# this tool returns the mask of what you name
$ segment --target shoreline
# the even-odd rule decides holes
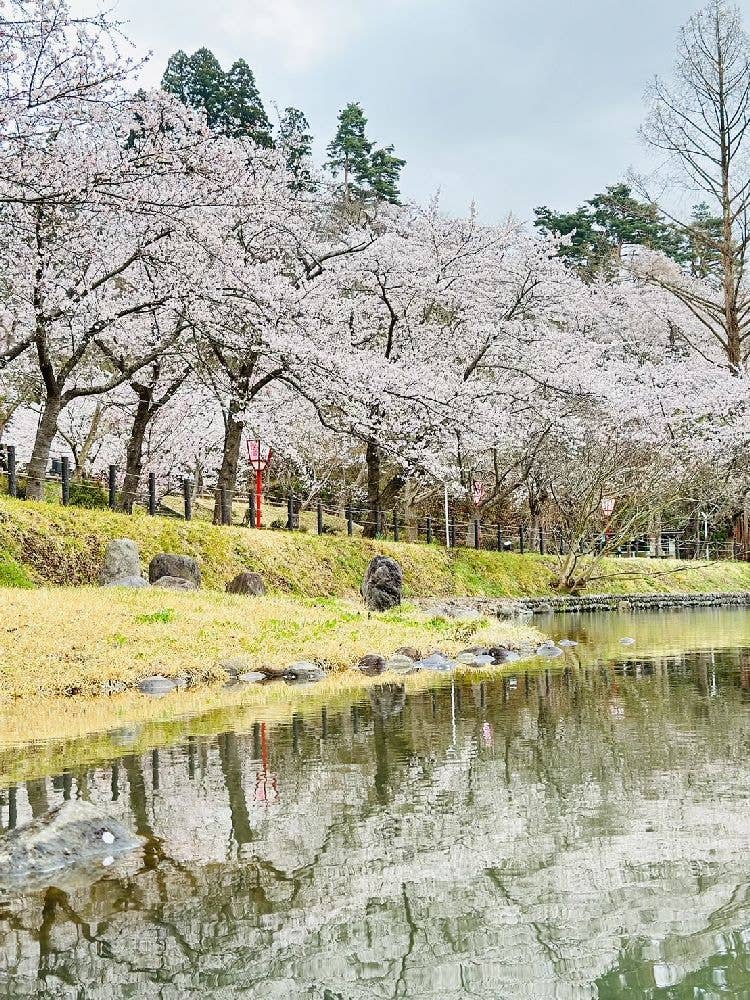
[[[388,658],[405,648],[416,650],[421,658],[438,651],[450,658],[472,647],[529,647],[541,643],[546,637],[526,621],[503,621],[491,616],[451,619],[428,614],[409,601],[386,613],[368,613],[362,602],[334,598],[248,597],[201,591],[77,587],[4,591],[4,621],[0,626],[0,705],[20,708],[31,699],[57,697],[63,704],[79,698],[109,697],[134,690],[143,679],[157,676],[178,680],[180,686],[195,692],[226,683],[246,672],[281,673],[304,660],[324,670],[331,682],[344,674],[362,676],[354,668],[368,653]],[[281,690],[295,690],[279,679]]]
[[[684,592],[571,595],[567,596],[531,596],[506,599],[486,597],[454,597],[417,601],[418,605],[428,611],[454,613],[459,617],[462,612],[471,611],[504,619],[519,616],[580,613],[602,613],[718,607],[750,607],[750,590],[730,592],[717,591],[709,592]]]

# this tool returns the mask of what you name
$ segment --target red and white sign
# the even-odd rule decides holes
[[[478,481],[474,481],[472,488],[472,493],[474,504],[478,507],[485,498],[486,492],[484,484]]]
[[[616,502],[615,498],[611,497],[603,497],[601,501],[601,508],[604,515],[610,518],[613,513],[615,508]]]
[[[261,446],[260,441],[248,441],[247,444],[249,464],[257,471],[262,471],[268,466],[271,456],[271,447]]]

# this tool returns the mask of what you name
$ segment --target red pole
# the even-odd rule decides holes
[[[263,472],[260,463],[260,454],[258,460],[258,464],[256,468],[256,528],[261,528],[262,519],[261,516],[261,511],[263,484]]]

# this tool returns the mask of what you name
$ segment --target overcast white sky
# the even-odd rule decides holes
[[[624,176],[629,168],[643,169],[650,162],[636,134],[643,115],[643,90],[653,74],[670,72],[678,28],[701,3],[675,0],[213,0],[114,0],[114,12],[128,23],[126,31],[142,50],[154,52],[146,74],[149,82],[158,83],[168,56],[179,47],[189,52],[206,44],[225,66],[242,55],[252,67],[269,114],[273,104],[299,106],[309,118],[320,158],[335,128],[336,112],[350,100],[360,100],[368,116],[370,136],[380,143],[391,143],[408,162],[402,177],[403,196],[424,199],[440,188],[445,208],[459,213],[474,199],[488,222],[512,212],[525,219],[539,203],[568,209]],[[73,10],[90,9],[95,0],[72,0]],[[750,27],[750,0],[741,0],[740,6]]]

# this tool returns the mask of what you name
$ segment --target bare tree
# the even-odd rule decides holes
[[[743,29],[739,11],[722,0],[713,0],[690,19],[680,32],[674,78],[669,82],[656,78],[650,92],[650,111],[641,131],[646,142],[655,149],[665,152],[691,192],[701,192],[721,222],[714,232],[702,236],[721,263],[714,289],[704,283],[684,281],[676,270],[671,276],[660,273],[654,279],[678,298],[721,347],[731,368],[737,372],[747,360],[750,331],[750,301],[743,286],[750,233],[747,210],[750,206],[750,174],[746,139],[750,120],[750,42]],[[695,223],[682,223],[661,205],[662,212],[683,228],[689,239]]]

